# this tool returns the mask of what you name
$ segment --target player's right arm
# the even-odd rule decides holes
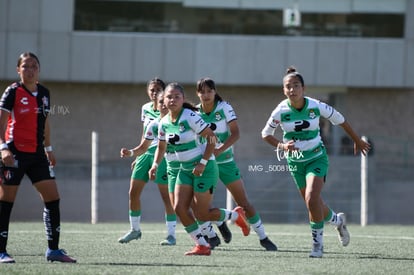
[[[4,93],[1,98],[0,105],[0,137],[1,155],[1,159],[5,166],[14,166],[14,158],[12,152],[8,148],[6,142],[6,131],[9,117],[12,109],[13,109],[14,97],[14,90],[9,87]]]
[[[143,134],[140,144],[134,148],[130,150],[126,149],[127,148],[122,148],[120,154],[121,154],[121,158],[126,157],[135,157],[140,156],[146,152],[154,140],[155,138],[155,131],[158,127],[158,123],[155,120],[150,122],[148,126],[146,128],[144,133]]]
[[[152,140],[144,139],[143,139],[139,145],[132,149],[121,148],[120,154],[121,158],[128,157],[135,157],[140,156],[145,153],[148,149],[152,142]]]

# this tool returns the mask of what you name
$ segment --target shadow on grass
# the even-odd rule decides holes
[[[220,268],[229,267],[225,265],[216,265],[196,264],[193,263],[189,264],[184,264],[164,263],[90,263],[87,265],[94,265],[101,266],[105,265],[114,266],[148,266],[153,267],[151,266],[158,267],[162,266],[169,267],[207,267]]]
[[[364,256],[358,257],[356,258],[363,259],[367,259],[371,260],[375,259],[382,260],[388,260],[405,261],[413,261],[414,263],[414,258],[410,258],[394,257],[387,256],[375,255],[372,255],[368,256]]]
[[[364,253],[358,252],[360,253],[346,252],[324,252],[324,255],[330,255],[335,257],[333,258],[337,258],[346,259],[340,255],[346,256],[350,256],[349,255],[355,256],[355,259],[359,259],[364,260],[364,259],[369,260],[374,260],[376,259],[381,260],[385,260],[406,261],[413,261],[414,263],[414,258],[410,257],[394,257],[386,255],[377,255],[370,253]]]

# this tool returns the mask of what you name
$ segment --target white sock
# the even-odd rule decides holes
[[[136,231],[140,231],[140,224],[141,216],[129,216],[130,223],[131,227],[132,230]]]
[[[341,223],[342,222],[340,218],[339,219],[336,213],[332,211],[332,216],[330,220],[329,221],[328,220],[329,224],[336,226],[340,225]]]
[[[258,236],[260,241],[266,238],[267,236],[265,232],[264,226],[263,225],[261,219],[259,219],[256,223],[251,225]]]
[[[206,240],[204,238],[201,232],[200,228],[197,228],[197,229],[189,233],[190,237],[194,240],[197,245],[209,246]]]
[[[323,228],[319,229],[311,229],[313,241],[314,244],[319,244],[323,245]]]
[[[176,229],[176,221],[166,221],[167,231],[167,235],[171,235],[172,236],[175,238],[176,238],[176,233],[175,235]]]
[[[203,222],[205,223],[199,224],[199,225],[201,232],[203,235],[209,237],[207,238],[212,238],[217,236],[217,235],[212,226],[212,224],[209,220],[208,222]]]
[[[238,217],[238,213],[234,211],[226,210],[228,209],[223,209],[225,213],[225,217],[224,221],[230,220],[230,221],[234,222]]]

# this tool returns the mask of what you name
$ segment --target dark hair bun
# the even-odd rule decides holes
[[[296,68],[292,66],[291,66],[287,68],[286,73],[287,74],[293,73],[297,72]]]

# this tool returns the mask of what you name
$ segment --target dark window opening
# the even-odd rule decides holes
[[[75,0],[75,10],[74,31],[81,31],[139,32],[168,33],[231,34],[244,35],[280,35],[317,36],[355,37],[383,37],[400,38],[404,36],[404,14],[376,14],[372,13],[364,14],[327,14],[301,13],[301,27],[283,27],[283,10],[258,10],[184,7],[180,3],[154,2]]]

